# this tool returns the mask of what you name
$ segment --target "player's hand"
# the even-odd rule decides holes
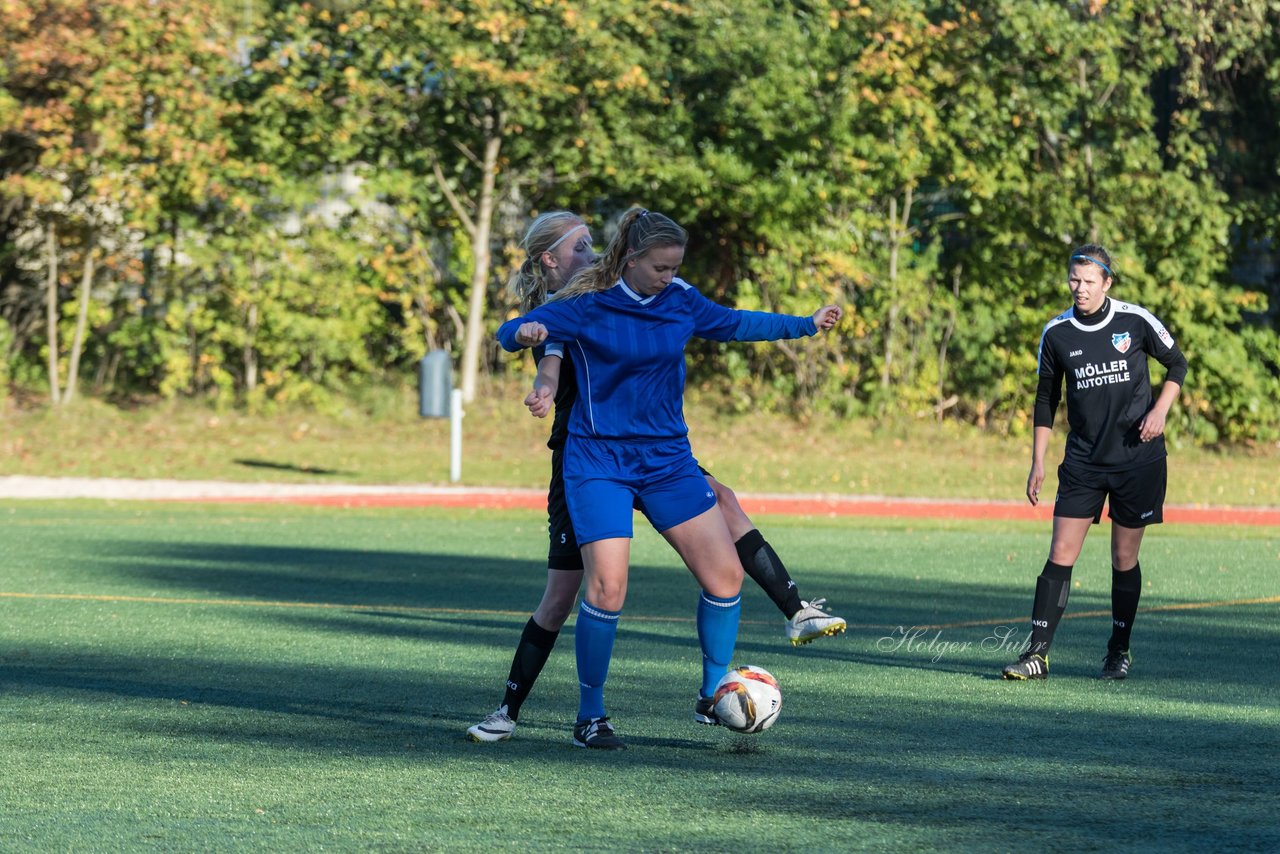
[[[525,347],[534,347],[540,345],[546,340],[548,333],[546,327],[537,322],[527,322],[520,325],[517,330],[516,337],[516,342]]]
[[[1045,477],[1044,469],[1042,463],[1033,463],[1027,480],[1026,493],[1029,501],[1032,506],[1038,506],[1040,490],[1043,485]]]
[[[547,386],[537,386],[526,396],[524,403],[534,417],[543,418],[550,412],[554,399],[553,390]]]
[[[1144,417],[1140,424],[1139,436],[1142,442],[1146,443],[1161,435],[1164,431],[1166,419],[1165,413],[1154,407]]]
[[[828,305],[821,308],[813,314],[813,319],[819,331],[823,331],[828,330],[835,326],[842,316],[842,311],[837,305]]]

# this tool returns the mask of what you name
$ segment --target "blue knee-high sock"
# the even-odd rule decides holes
[[[603,694],[616,635],[620,611],[609,611],[590,605],[584,600],[580,604],[575,630],[575,645],[580,692],[579,720],[605,717]]]
[[[740,596],[721,598],[710,595],[704,589],[699,600],[696,616],[696,624],[702,655],[702,681],[700,695],[704,697],[711,696],[717,683],[726,672],[732,659],[737,637],[740,613]]]

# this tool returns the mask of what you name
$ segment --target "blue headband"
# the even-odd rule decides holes
[[[1104,263],[1100,260],[1091,256],[1078,254],[1070,256],[1072,261],[1087,261],[1102,267],[1106,272],[1108,277],[1115,278],[1114,274],[1107,264]]]

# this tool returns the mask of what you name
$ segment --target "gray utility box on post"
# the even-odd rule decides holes
[[[421,359],[419,365],[419,394],[420,416],[426,418],[444,418],[450,416],[451,376],[451,360],[448,352],[444,350],[435,350],[430,352]]]

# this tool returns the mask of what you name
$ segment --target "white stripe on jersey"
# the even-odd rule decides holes
[[[1050,329],[1059,324],[1073,319],[1073,308],[1068,308],[1066,311],[1050,320],[1043,328],[1037,352],[1037,375],[1042,368],[1043,348],[1044,339]]]
[[[1064,322],[1069,321],[1080,330],[1088,332],[1098,331],[1106,328],[1117,312],[1135,314],[1147,322],[1158,340],[1162,342],[1167,349],[1172,349],[1175,343],[1173,337],[1156,317],[1143,307],[1133,304],[1121,302],[1111,299],[1107,317],[1099,323],[1088,325],[1079,322],[1075,317],[1073,307],[1068,309],[1048,322],[1043,329],[1037,353],[1037,374],[1042,367],[1044,339],[1050,329]]]
[[[585,401],[586,409],[593,433],[595,432],[594,411],[592,405],[590,366],[581,342],[574,340],[573,345],[579,350],[579,356],[575,358],[575,365],[581,365],[583,376],[579,378],[579,388],[577,394],[579,401],[583,399],[584,384],[586,394]]]
[[[1172,336],[1156,317],[1143,307],[1131,304],[1112,301],[1117,311],[1133,313],[1144,319],[1152,329],[1156,336],[1167,348],[1172,349],[1175,343]]]
[[[629,286],[624,279],[619,278],[614,287],[618,287],[626,294],[639,304],[644,305],[652,301],[656,295],[643,296]]]
[[[637,302],[643,305],[652,301],[657,295],[643,296],[629,286],[624,279],[619,278],[614,286],[620,286],[622,290],[630,296]],[[682,287],[687,290],[694,288],[691,284],[684,280],[678,277],[674,277],[668,286],[676,285]]]

